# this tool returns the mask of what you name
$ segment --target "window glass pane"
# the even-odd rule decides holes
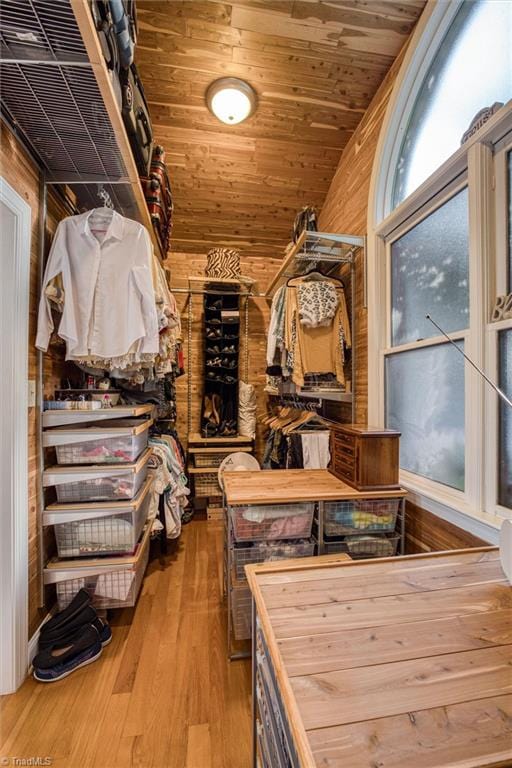
[[[498,503],[506,507],[512,508],[512,410],[505,402],[500,402],[499,435],[498,484]],[[499,333],[499,376],[500,386],[508,397],[512,399],[512,329]]]
[[[464,415],[464,360],[449,343],[389,355],[386,359],[386,426],[401,431],[400,452],[400,466],[409,471],[460,490],[464,489],[465,462],[464,443],[465,436]]]
[[[440,335],[438,331],[425,317],[428,312],[438,324],[448,332],[464,329],[469,325],[468,294],[468,194],[465,188],[441,207],[392,244],[391,249],[392,342],[394,346]]]
[[[508,291],[512,293],[512,150],[508,154]]]
[[[403,142],[396,172],[393,199],[394,208],[412,192],[442,164],[460,145],[462,137],[477,113],[497,101],[505,103],[512,97],[512,2],[508,0],[477,0],[477,2],[464,1],[443,41],[419,92]]]

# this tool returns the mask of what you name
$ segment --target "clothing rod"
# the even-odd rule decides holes
[[[103,178],[87,179],[88,180],[70,179],[63,178],[61,179],[48,179],[45,184],[52,185],[85,185],[100,184],[109,186],[120,185],[129,185],[132,183],[126,179],[111,180]]]
[[[512,408],[512,401],[507,396],[485,373],[480,367],[476,365],[470,357],[462,350],[458,346],[436,322],[432,318],[429,314],[424,315],[442,334],[455,348],[465,359],[485,380],[496,392],[503,401]]]
[[[240,293],[240,292],[221,290],[206,290],[202,289],[196,290],[191,290],[184,288],[176,288],[170,287],[169,290],[173,293],[179,293],[191,295],[202,295],[206,294],[225,295],[230,294],[232,295],[250,298],[267,298],[265,294],[258,293],[258,294],[246,292]]]

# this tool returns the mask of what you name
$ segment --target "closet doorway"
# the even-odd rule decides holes
[[[28,406],[28,338],[30,259],[31,208],[4,179],[0,177],[0,253],[1,259],[0,310],[2,342],[0,346],[0,369],[2,373],[3,406],[0,410],[0,485],[2,492],[0,511],[0,617],[0,694],[12,693],[25,679],[28,662]]]

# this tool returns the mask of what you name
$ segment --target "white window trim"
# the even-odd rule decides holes
[[[510,127],[512,100],[489,120],[479,131],[410,196],[390,214],[393,178],[402,140],[418,91],[444,37],[462,2],[440,3],[429,1],[412,37],[388,104],[375,155],[369,192],[367,257],[368,287],[368,422],[384,427],[384,352],[388,347],[388,314],[384,323],[382,312],[388,301],[388,262],[384,240],[402,222],[425,206],[432,199],[434,187],[438,201],[443,186],[449,198],[468,167],[468,182],[473,174],[479,174],[487,179],[486,191],[481,186],[477,194],[470,194],[469,207],[489,222],[489,226],[481,229],[472,224],[470,230],[470,305],[471,317],[468,352],[485,370],[496,371],[496,360],[484,359],[486,333],[498,331],[485,326],[493,292],[499,281],[493,274],[485,293],[478,290],[476,280],[486,280],[486,266],[494,250],[493,200],[490,191],[494,184],[492,154],[484,141],[500,139]],[[411,501],[444,519],[493,543],[497,543],[503,511],[484,497],[483,472],[496,471],[496,467],[485,467],[477,479],[466,471],[471,487],[463,494],[406,472],[401,472],[401,482],[411,493]],[[484,448],[481,438],[484,420],[496,409],[496,394],[483,391],[485,386],[476,372],[465,367],[469,385],[466,389],[466,415],[470,398],[472,409],[475,402],[486,403],[466,423],[466,467],[483,466]],[[497,418],[495,414],[494,425],[487,437],[487,449],[497,434]]]

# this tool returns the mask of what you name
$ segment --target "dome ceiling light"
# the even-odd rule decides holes
[[[256,94],[252,87],[244,81],[237,78],[228,77],[214,81],[209,87],[206,94],[206,99],[209,109],[221,122],[231,125],[239,124],[249,117],[255,110],[257,101]]]

